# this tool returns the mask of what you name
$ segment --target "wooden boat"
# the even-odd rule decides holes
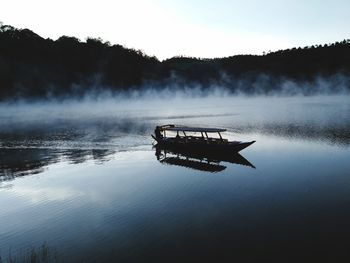
[[[157,126],[155,130],[155,135],[152,135],[159,145],[164,145],[173,149],[199,150],[208,151],[212,153],[223,153],[234,152],[236,153],[244,149],[254,143],[255,141],[248,142],[234,141],[228,141],[227,139],[223,139],[221,133],[226,131],[226,129],[216,128],[208,128],[192,127],[172,125],[164,125],[162,126]],[[218,134],[219,138],[209,137],[208,134],[212,134],[214,133]],[[172,137],[167,137],[167,132],[169,133],[171,132],[175,135]],[[190,135],[190,133],[200,133],[201,136]]]

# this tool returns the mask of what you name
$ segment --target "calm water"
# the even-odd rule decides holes
[[[25,104],[0,106],[0,252],[5,263],[9,256],[23,258],[34,248],[46,245],[57,262],[168,262],[237,260],[241,262],[266,258],[283,262],[320,259],[331,263],[350,258],[350,97],[338,97],[270,98],[220,98],[174,99],[165,103],[161,101],[139,100],[124,102],[68,102],[64,104]],[[257,142],[240,153],[248,163],[222,161],[209,164],[221,168],[205,172],[206,163],[191,158],[190,166],[183,156],[167,154],[178,161],[166,162],[158,159],[150,137],[155,125],[167,123],[204,126],[224,127],[228,129],[227,138]]]

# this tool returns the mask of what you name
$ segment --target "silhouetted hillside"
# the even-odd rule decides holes
[[[58,40],[44,39],[27,29],[20,30],[9,26],[0,26],[0,72],[1,98],[17,96],[33,96],[33,97],[50,95],[80,94],[84,92],[86,88],[105,86],[115,89],[121,89],[141,85],[144,78],[152,78],[157,69],[159,62],[156,58],[147,56],[139,51],[125,48],[119,45],[112,45],[99,39],[89,38],[84,43],[73,37],[62,36]]]
[[[349,90],[350,62],[350,39],[328,45],[289,49],[270,53],[262,56],[252,55],[241,55],[224,58],[208,59],[202,59],[183,57],[176,57],[160,62],[157,58],[148,56],[140,51],[129,49],[119,45],[113,45],[100,39],[90,38],[83,42],[73,37],[63,36],[55,41],[43,38],[28,29],[17,29],[11,26],[0,24],[0,99],[16,98],[60,97],[76,95],[81,95],[90,90],[114,90],[137,89],[143,88],[145,84],[161,89],[165,85],[175,84],[178,88],[200,85],[203,89],[214,86],[222,86],[234,91],[239,91],[247,93],[256,92],[259,85],[259,92],[263,93],[280,90],[286,80],[298,83],[313,83],[316,78],[323,78],[338,82],[341,75],[341,84]],[[306,85],[306,89],[311,89],[310,85]],[[306,94],[313,91],[306,90]]]

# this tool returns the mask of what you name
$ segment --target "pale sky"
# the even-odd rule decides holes
[[[114,44],[120,44],[130,48],[140,49],[149,55],[156,55],[160,60],[178,55],[212,58],[242,54],[260,54],[264,51],[275,50],[308,45],[330,43],[350,38],[350,0],[250,0],[237,1],[233,0],[142,0],[97,0],[0,0],[0,20],[5,24],[9,24],[19,28],[29,28],[43,37],[55,39],[63,35],[74,36],[82,40],[88,37],[99,37]]]

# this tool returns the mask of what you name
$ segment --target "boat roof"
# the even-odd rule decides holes
[[[163,125],[165,126],[160,126],[159,128],[164,131],[175,131],[194,132],[204,132],[208,133],[225,132],[226,130],[227,129],[217,128],[211,128],[193,127],[183,126],[167,125]]]

